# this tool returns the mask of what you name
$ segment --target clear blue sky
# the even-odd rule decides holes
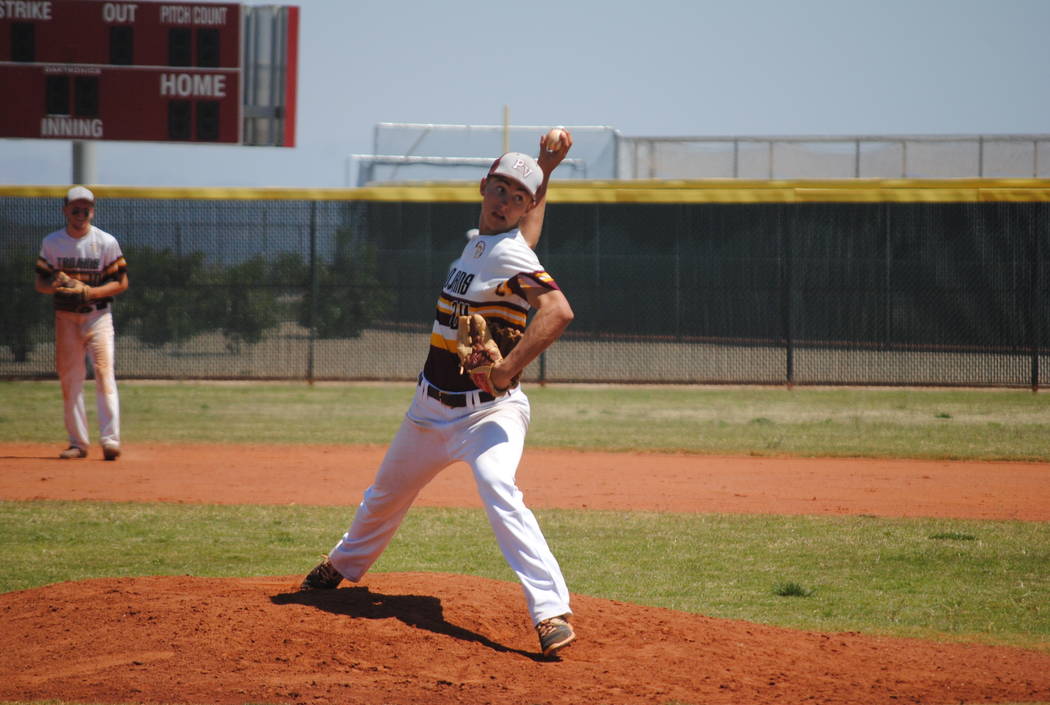
[[[98,183],[113,185],[336,187],[345,185],[348,154],[372,152],[373,125],[384,122],[500,124],[505,104],[515,125],[609,125],[628,137],[679,135],[1021,134],[1050,133],[1050,0],[729,0],[650,0],[638,3],[579,0],[522,3],[415,0],[302,0],[301,7],[298,146],[293,149],[102,142],[96,148]],[[0,140],[0,184],[66,184],[71,177],[71,147],[68,141]]]

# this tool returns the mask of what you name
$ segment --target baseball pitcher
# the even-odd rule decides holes
[[[332,589],[343,579],[358,582],[387,546],[420,490],[444,468],[460,460],[470,467],[503,556],[519,578],[543,654],[550,657],[577,638],[570,620],[569,592],[559,566],[514,480],[530,418],[529,400],[517,381],[526,366],[559,337],[574,317],[571,307],[552,276],[544,270],[534,251],[542,227],[549,174],[566,157],[572,138],[564,128],[540,138],[540,160],[520,153],[507,153],[496,160],[480,183],[482,202],[478,229],[449,270],[437,300],[429,351],[410,407],[347,532],[324,560],[305,577],[301,589]],[[536,313],[526,326],[530,310]]]

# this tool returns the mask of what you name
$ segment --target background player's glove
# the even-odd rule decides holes
[[[485,319],[479,314],[473,314],[458,317],[458,334],[457,351],[460,361],[460,372],[469,374],[471,379],[478,388],[494,396],[501,396],[507,389],[497,389],[490,378],[493,367],[503,359],[498,346],[492,337]]]
[[[70,304],[83,304],[89,300],[90,287],[81,281],[70,277],[61,270],[54,276],[53,283],[56,289],[54,296],[59,302]]]

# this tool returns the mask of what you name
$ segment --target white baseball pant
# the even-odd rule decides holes
[[[83,393],[86,376],[85,353],[91,358],[95,376],[97,412],[102,444],[120,444],[120,426],[119,401],[114,368],[114,330],[112,312],[107,309],[84,314],[61,311],[55,311],[55,349],[56,365],[61,385],[64,405],[64,418],[70,444],[86,450],[90,445],[87,418]]]
[[[329,555],[332,564],[348,581],[359,581],[388,545],[420,490],[444,468],[457,461],[465,462],[472,470],[480,496],[504,558],[521,581],[530,615],[536,624],[547,618],[571,613],[568,590],[558,564],[549,547],[532,512],[526,506],[514,481],[531,415],[527,396],[518,387],[494,402],[477,403],[477,392],[469,393],[466,408],[450,408],[426,395],[427,382],[423,380],[409,409],[355,515],[350,527]]]

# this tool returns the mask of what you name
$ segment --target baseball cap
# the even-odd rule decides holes
[[[95,202],[94,194],[88,188],[81,186],[75,186],[70,188],[67,194],[66,201],[68,203],[79,200],[84,200],[93,203]]]
[[[520,183],[530,194],[534,199],[543,181],[543,172],[536,160],[526,154],[515,152],[510,152],[503,155],[494,161],[488,173],[489,176],[500,175]]]

